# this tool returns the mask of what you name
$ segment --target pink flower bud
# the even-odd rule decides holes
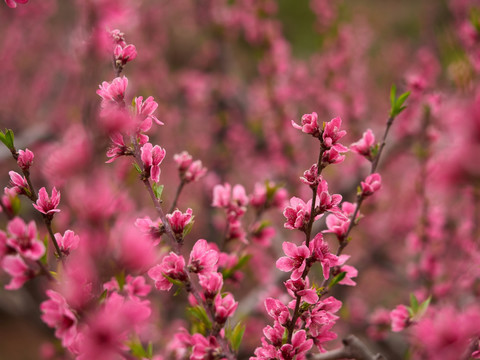
[[[311,134],[313,136],[317,137],[320,133],[318,121],[318,116],[316,112],[314,112],[310,114],[304,114],[301,119],[301,126],[296,123],[292,120],[291,123],[294,128],[298,129],[307,134]]]
[[[367,129],[363,134],[362,138],[358,141],[352,144],[351,143],[350,149],[355,152],[367,158],[368,159],[372,160],[372,150],[375,144],[375,137],[371,129]]]
[[[365,196],[370,196],[381,188],[381,176],[377,173],[375,173],[370,175],[366,178],[364,182],[361,182],[362,195]]]
[[[407,307],[403,305],[398,305],[395,309],[390,312],[390,316],[392,328],[392,331],[396,332],[400,332],[401,331],[408,326],[409,322],[409,318],[410,316]]]
[[[22,170],[28,170],[32,164],[33,163],[34,155],[29,149],[25,149],[25,151],[21,150],[18,151],[18,154],[17,163]]]

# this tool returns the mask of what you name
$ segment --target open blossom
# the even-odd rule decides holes
[[[161,264],[155,266],[148,271],[148,275],[155,281],[155,285],[157,289],[162,290],[170,290],[173,285],[166,277],[166,276],[173,279],[183,281],[187,281],[187,275],[184,270],[185,265],[185,261],[183,257],[172,252],[163,258]]]
[[[188,224],[192,223],[193,220],[192,209],[188,208],[186,212],[184,213],[177,209],[171,214],[167,214],[166,216],[174,233],[182,238],[183,233],[185,229]]]
[[[193,161],[193,157],[186,151],[182,151],[181,153],[177,154],[174,155],[174,160],[177,165],[178,170],[183,173],[184,172],[185,172],[192,163]]]
[[[318,167],[316,163],[312,165],[310,169],[305,171],[302,178],[300,176],[300,180],[305,184],[310,186],[311,187],[317,186],[320,182],[322,179],[321,175],[318,175]]]
[[[130,298],[144,297],[149,294],[151,290],[151,286],[147,284],[145,278],[142,276],[135,276],[127,275],[125,279],[125,283],[124,288]]]
[[[220,354],[222,354],[221,348],[214,336],[209,336],[207,340],[202,334],[197,333],[191,336],[191,343],[193,347],[191,357],[190,355],[190,360],[220,359],[221,359]]]
[[[128,84],[128,79],[124,76],[122,77],[118,77],[114,79],[111,83],[105,81],[101,84],[96,92],[102,99],[102,107],[110,103],[120,104],[124,104],[125,95]]]
[[[111,135],[112,146],[107,151],[106,155],[110,158],[106,163],[110,163],[112,162],[119,157],[127,154],[128,147],[126,145],[124,141],[123,135],[117,132]]]
[[[313,260],[321,263],[323,271],[324,278],[328,280],[329,276],[330,268],[338,264],[338,257],[330,252],[328,245],[324,240],[322,234],[318,233],[310,242],[309,247],[309,251],[311,254],[312,261]]]
[[[164,123],[159,120],[153,113],[155,112],[158,107],[158,103],[154,101],[154,97],[150,96],[144,101],[142,96],[138,96],[140,97],[135,98],[135,113],[138,119],[141,121],[148,119],[151,121],[155,121],[158,125],[164,125]]]
[[[77,319],[75,315],[65,299],[62,295],[52,290],[47,290],[46,293],[49,299],[43,302],[40,306],[42,313],[41,318],[47,325],[55,329],[55,336],[61,340],[63,346],[67,347],[72,344],[77,334]]]
[[[32,164],[33,162],[34,157],[34,153],[28,149],[24,149],[26,150],[18,150],[18,154],[17,163],[22,170],[28,170]]]
[[[381,176],[377,173],[375,173],[370,175],[365,179],[366,180],[361,182],[362,195],[365,196],[370,196],[381,188]]]
[[[310,284],[308,276],[304,278],[306,279],[300,278],[295,280],[291,279],[287,280],[284,284],[289,294],[293,297],[300,296],[302,301],[311,304],[315,304],[319,298],[317,293],[314,288],[310,288]],[[294,300],[289,303],[288,306],[293,309],[295,306],[296,301]]]
[[[246,194],[245,190],[243,186],[238,184],[232,188],[230,184],[226,183],[223,185],[216,185],[213,190],[213,197],[212,206],[217,207],[224,208],[227,212],[227,216],[230,221],[237,219],[245,214],[247,205],[249,200]]]
[[[306,266],[306,259],[310,256],[310,252],[306,245],[296,246],[295,244],[286,241],[282,245],[283,251],[287,256],[282,257],[277,260],[276,265],[279,270],[287,272],[293,271],[291,275],[291,279],[296,280],[300,278]]]
[[[335,214],[329,215],[326,219],[327,230],[324,230],[323,233],[333,233],[336,235],[340,242],[343,241],[347,233],[348,229],[350,225],[351,219],[350,219],[353,214],[355,210],[355,205],[349,202],[344,201],[342,204],[341,210],[345,217],[339,217]],[[357,218],[361,215],[357,212]]]
[[[329,122],[325,123],[324,129],[322,135],[322,142],[323,146],[327,149],[334,148],[337,152],[342,153],[340,152],[345,152],[349,149],[343,145],[337,142],[346,135],[346,130],[340,130],[341,125],[342,121],[340,117],[336,117]]]
[[[37,229],[34,221],[31,221],[28,225],[20,218],[16,217],[10,221],[7,226],[7,245],[14,249],[24,257],[33,260],[37,260],[41,258],[45,252],[45,245],[37,237]]]
[[[145,169],[150,175],[153,181],[157,183],[159,182],[161,170],[160,169],[160,165],[165,157],[166,153],[165,149],[162,148],[157,145],[154,146],[150,143],[145,143],[141,149],[141,158],[144,164]]]
[[[69,254],[71,250],[75,250],[78,246],[80,240],[79,236],[74,234],[74,232],[70,230],[66,230],[63,236],[59,233],[57,233],[54,235],[57,242],[62,253],[66,254],[64,255],[69,255]]]
[[[204,176],[207,172],[207,169],[205,168],[200,160],[195,160],[189,167],[186,171],[184,177],[186,182],[193,182],[198,180]]]
[[[210,272],[216,272],[219,257],[219,253],[215,250],[210,248],[206,240],[200,238],[195,244],[191,252],[188,267],[188,269],[192,272],[200,274],[206,274]]]
[[[296,123],[292,120],[291,123],[294,128],[298,129],[307,134],[311,134],[313,136],[317,137],[320,133],[318,121],[318,116],[316,112],[314,112],[310,114],[304,114],[301,119],[301,126]]]
[[[286,207],[283,213],[287,220],[283,227],[290,229],[302,229],[309,220],[310,219],[311,203],[311,199],[306,203],[301,199],[293,196],[290,200],[290,206]]]
[[[355,286],[356,282],[351,278],[357,277],[358,274],[358,270],[352,266],[348,265],[345,265],[345,263],[350,257],[350,255],[347,255],[343,254],[345,255],[340,255],[338,258],[337,266],[339,267],[339,273],[345,272],[346,273],[344,278],[338,283],[342,285]]]
[[[339,194],[330,195],[328,191],[328,184],[326,180],[321,180],[321,181],[317,189],[317,194],[319,198],[319,204],[316,209],[317,212],[321,214],[327,211],[337,214],[342,217],[344,216],[340,209],[339,210],[338,205],[341,201],[343,197]]]
[[[407,307],[403,305],[398,305],[395,309],[390,312],[390,316],[392,328],[392,331],[396,332],[400,332],[401,331],[409,325],[409,320],[410,316]]]
[[[16,8],[17,6],[17,4],[25,4],[30,0],[5,0],[6,5],[10,7],[11,8]]]
[[[323,155],[322,156],[322,164],[324,167],[330,164],[337,164],[343,162],[345,158],[345,155],[340,154],[340,152],[336,150],[336,149],[332,147],[331,149],[324,151]]]
[[[224,324],[228,318],[232,316],[238,306],[238,302],[236,302],[232,294],[228,293],[224,296],[220,295],[222,294],[217,294],[214,301],[215,315],[215,321],[220,324]]]
[[[21,288],[25,282],[34,277],[34,273],[33,272],[19,255],[6,255],[1,262],[2,269],[12,277],[9,284],[5,285],[5,289],[10,290],[15,290]]]
[[[304,360],[306,357],[306,352],[312,348],[313,344],[313,339],[307,339],[306,330],[301,330],[294,333],[292,339],[292,344],[285,344],[280,348],[281,358],[285,360],[289,359]]]
[[[53,186],[51,198],[49,196],[44,186],[39,191],[39,196],[36,204],[33,204],[34,208],[40,212],[46,215],[51,215],[54,213],[61,211],[57,208],[59,204],[60,200],[60,192]]]
[[[116,45],[114,51],[114,56],[116,61],[122,65],[124,65],[128,62],[133,60],[137,57],[137,53],[136,48],[134,45],[131,44],[124,47],[120,45]]]
[[[286,324],[289,319],[290,315],[289,311],[286,305],[285,305],[277,299],[273,298],[267,298],[264,303],[266,309],[268,314],[277,322],[283,325]]]
[[[370,160],[372,160],[373,156],[372,151],[375,144],[375,137],[371,129],[367,129],[363,134],[362,138],[358,141],[350,145],[350,149],[355,152],[365,157]]]

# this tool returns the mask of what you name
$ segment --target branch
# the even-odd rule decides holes
[[[384,356],[378,353],[374,355],[366,346],[360,339],[353,335],[349,335],[341,342],[345,345],[341,348],[333,350],[323,353],[315,355],[310,358],[313,360],[337,360],[344,359],[367,360],[387,360]]]

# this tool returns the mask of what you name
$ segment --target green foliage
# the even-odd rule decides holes
[[[238,263],[234,266],[228,269],[223,270],[222,273],[224,279],[227,279],[233,276],[234,272],[240,269],[246,265],[247,264],[251,257],[251,255],[244,255],[240,257]]]
[[[428,308],[431,301],[431,296],[421,303],[418,302],[418,300],[414,294],[410,294],[410,305],[411,306],[407,307],[409,313],[412,320],[419,320],[424,315]]]
[[[205,310],[202,306],[198,305],[196,306],[187,308],[187,312],[193,320],[195,329],[202,333],[205,333],[205,329],[210,329],[212,328],[212,324]]]
[[[403,106],[404,103],[410,94],[410,92],[406,92],[402,94],[398,97],[396,95],[396,86],[392,85],[390,93],[390,103],[391,101],[390,117],[393,118],[399,115],[406,107],[407,106]]]
[[[152,184],[152,189],[156,198],[159,200],[161,200],[161,197],[164,189],[164,185],[160,185],[154,182]]]
[[[233,350],[237,352],[240,347],[246,327],[242,322],[240,322],[236,324],[236,326],[232,329],[226,329],[226,336],[228,340],[229,340]]]
[[[338,274],[332,279],[332,280],[329,286],[329,288],[331,288],[344,279],[346,275],[346,272],[342,272]]]
[[[12,130],[10,129],[5,129],[5,132],[1,131],[0,132],[0,139],[10,151],[14,151],[15,150],[14,145],[14,134]]]

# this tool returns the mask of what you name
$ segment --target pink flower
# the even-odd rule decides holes
[[[41,258],[45,252],[45,248],[44,243],[37,239],[37,229],[34,221],[31,221],[27,226],[21,218],[16,217],[8,223],[7,228],[8,234],[7,245],[15,249],[18,253],[26,258],[33,260],[37,260]]]
[[[42,313],[41,318],[47,325],[55,329],[55,336],[61,340],[64,347],[70,346],[73,342],[77,334],[77,319],[71,308],[70,308],[65,299],[62,295],[52,290],[47,290],[46,293],[50,299],[43,302],[40,306]]]
[[[344,265],[346,261],[350,258],[350,255],[340,255],[338,258],[337,266],[339,266],[339,273],[344,272],[346,273],[345,277],[338,284],[352,286],[356,286],[356,282],[351,279],[358,276],[358,270],[352,266],[348,265]]]
[[[80,240],[79,236],[74,234],[74,232],[70,230],[66,230],[63,236],[59,233],[57,233],[54,235],[57,242],[62,253],[66,254],[64,255],[69,255],[69,254],[71,250],[75,250],[78,246]]]
[[[209,336],[207,340],[202,334],[196,333],[191,338],[191,342],[193,347],[191,357],[190,355],[190,360],[200,360],[213,359],[220,358],[222,351],[220,347],[217,342],[216,338],[213,336]]]
[[[33,272],[19,255],[6,255],[1,262],[1,266],[5,272],[9,274],[12,278],[9,284],[5,285],[5,289],[10,290],[15,290],[21,288],[25,282],[34,277],[34,273]]]
[[[177,154],[174,155],[174,160],[177,165],[178,170],[182,173],[185,172],[193,161],[193,159],[191,155],[186,151],[182,151],[181,153]]]
[[[17,173],[13,171],[10,171],[9,174],[11,181],[10,180],[11,186],[11,188],[15,190],[18,194],[25,194],[29,193],[29,187],[26,178]]]
[[[371,129],[367,129],[363,134],[362,138],[358,141],[350,145],[350,149],[355,152],[365,157],[370,160],[374,159],[373,158],[372,150],[375,144],[375,137]]]
[[[367,177],[364,182],[361,182],[362,196],[370,196],[381,188],[381,176],[377,173],[375,173],[368,176]]]
[[[338,260],[337,256],[333,254],[329,251],[328,244],[324,241],[323,236],[320,232],[310,241],[309,248],[309,252],[310,250],[312,260],[316,261],[321,263],[323,271],[324,278],[328,280],[329,276],[330,268],[337,265]]]
[[[216,272],[219,255],[217,251],[210,248],[206,240],[200,238],[195,244],[191,252],[188,267],[189,271],[196,273],[205,275],[211,272]]]
[[[127,86],[128,86],[128,79],[124,76],[122,77],[118,77],[114,79],[111,83],[105,82],[101,84],[96,92],[102,99],[102,107],[109,103],[120,104],[124,104],[124,100]]]
[[[338,214],[338,216],[344,216],[340,209],[339,210],[338,205],[342,199],[342,195],[336,194],[330,195],[328,191],[328,184],[326,180],[321,180],[321,181],[317,189],[317,194],[319,197],[319,204],[316,208],[316,212],[321,214],[327,211]]]
[[[224,184],[226,185],[216,185],[213,190],[213,197],[212,206],[215,207],[224,208],[228,207],[230,203],[231,191],[231,185],[227,183]]]
[[[321,175],[318,175],[318,168],[317,164],[313,164],[310,169],[305,171],[302,178],[301,176],[300,179],[304,184],[311,186],[309,187],[314,187],[318,185],[322,179]]]
[[[306,203],[301,199],[293,196],[290,200],[290,206],[286,207],[283,213],[287,220],[284,227],[288,229],[296,229],[303,230],[305,225],[309,221],[310,217],[311,205],[311,199]]]
[[[130,275],[127,275],[125,281],[124,289],[125,289],[127,293],[130,298],[144,297],[148,295],[151,290],[151,286],[147,284],[145,278],[142,276],[138,276],[134,277]]]
[[[25,149],[25,151],[21,150],[18,151],[18,154],[17,163],[22,170],[28,170],[32,164],[33,162],[34,156],[33,152],[28,149]]]
[[[322,231],[325,233],[335,233],[340,242],[344,240],[351,222],[350,218],[353,214],[355,209],[355,205],[349,202],[343,202],[341,210],[345,217],[338,218],[337,214],[333,214],[329,215],[326,219],[326,223],[328,230]],[[357,218],[361,215],[357,212]]]
[[[154,146],[150,143],[145,143],[141,149],[141,158],[144,164],[145,171],[149,174],[154,182],[158,183],[160,176],[160,165],[165,157],[166,153],[165,149],[162,148],[157,145]]]
[[[329,122],[325,123],[324,129],[322,135],[322,142],[326,149],[334,148],[337,152],[342,153],[340,152],[345,152],[349,149],[337,142],[346,135],[346,130],[340,130],[340,128],[342,121],[340,117],[336,117]]]
[[[291,279],[288,280],[284,283],[289,293],[292,297],[300,296],[302,301],[311,304],[315,304],[319,298],[317,293],[315,289],[310,288],[309,279],[307,276],[305,279],[300,278],[295,280]],[[289,303],[289,307],[295,308],[295,300]]]
[[[236,302],[232,294],[228,293],[224,296],[220,295],[222,294],[217,294],[214,301],[215,315],[215,321],[220,324],[224,324],[228,318],[232,316],[238,306],[238,302]]]
[[[409,325],[410,321],[410,316],[407,307],[403,305],[398,305],[395,309],[390,312],[390,316],[392,328],[392,331],[396,332],[400,332],[401,331]]]
[[[327,165],[332,164],[337,164],[343,162],[345,158],[345,155],[341,155],[335,148],[331,148],[331,149],[324,151],[323,155],[322,156],[322,166],[326,167]]]
[[[177,209],[171,214],[167,214],[166,216],[171,226],[173,232],[177,235],[180,240],[183,239],[183,234],[186,227],[193,222],[192,208],[188,208],[185,214],[181,212],[181,211]]]
[[[11,8],[16,8],[17,6],[17,4],[25,4],[30,0],[5,0],[6,5],[10,7]]]
[[[167,278],[168,277],[175,280],[183,281],[187,281],[187,275],[184,270],[185,266],[185,261],[183,257],[172,252],[163,258],[161,264],[155,266],[148,271],[148,275],[155,281],[155,285],[158,290],[170,290],[173,285]]]
[[[285,332],[285,328],[280,324],[277,322],[275,322],[273,328],[272,326],[268,326],[264,327],[263,332],[265,336],[274,346],[279,347],[282,345],[283,336]]]
[[[60,201],[60,194],[54,186],[52,190],[51,200],[44,186],[39,191],[39,196],[36,203],[37,204],[33,204],[34,208],[43,214],[53,216],[53,214],[61,211],[57,207]]]
[[[215,272],[211,272],[204,275],[199,273],[199,283],[203,290],[206,299],[213,299],[220,291],[223,286],[223,277],[221,273]]]
[[[305,330],[301,330],[294,333],[292,339],[292,344],[287,344],[283,345],[280,349],[281,356],[280,359],[283,360],[291,360],[289,359],[304,360],[306,357],[306,352],[312,348],[313,342],[312,338],[307,340],[306,332]]]
[[[128,147],[125,144],[123,137],[123,135],[117,132],[118,133],[113,133],[111,136],[112,145],[108,150],[106,154],[110,159],[105,163],[110,163],[112,162],[119,157],[127,154]]]
[[[137,218],[135,222],[135,226],[142,232],[150,237],[154,241],[154,245],[157,245],[161,236],[165,233],[165,229],[160,219],[157,219],[155,223],[151,219],[147,216],[143,218]]]
[[[127,46],[126,45],[124,33],[122,32],[118,29],[115,29],[111,31],[110,34],[114,43],[123,47]]]
[[[159,125],[164,125],[164,123],[162,122],[155,116],[153,114],[158,107],[158,103],[154,101],[154,97],[150,96],[144,101],[142,96],[135,98],[135,109],[137,117],[141,121],[145,121],[143,120],[148,119],[151,121],[155,121]]]
[[[293,270],[291,277],[292,280],[296,280],[301,277],[305,268],[306,264],[305,260],[310,256],[310,252],[308,248],[304,245],[298,247],[294,244],[286,241],[287,242],[283,242],[282,247],[284,252],[287,256],[282,257],[277,260],[276,265],[277,268],[282,271],[289,272]]]
[[[294,128],[298,129],[307,134],[311,134],[313,136],[318,137],[320,133],[319,128],[318,120],[318,116],[316,112],[314,112],[310,114],[304,114],[301,119],[301,126],[296,123],[292,120],[291,123]]]
[[[290,315],[287,306],[278,300],[274,298],[267,298],[264,303],[266,308],[267,312],[274,320],[282,325],[286,324],[289,319]]]
[[[220,185],[216,185],[213,190],[213,197],[212,206],[215,207],[225,208],[227,212],[227,216],[230,221],[237,219],[245,214],[246,210],[246,206],[248,203],[248,198],[245,191],[244,186],[237,184],[232,189],[230,184],[226,183],[224,186]]]
[[[184,178],[186,182],[193,182],[198,180],[203,177],[207,173],[207,169],[205,168],[200,160],[196,160],[189,166],[184,175]]]
[[[137,53],[136,48],[134,45],[131,44],[124,47],[120,45],[116,45],[114,51],[114,56],[116,61],[123,66],[124,65],[128,62],[133,60],[137,57]]]

